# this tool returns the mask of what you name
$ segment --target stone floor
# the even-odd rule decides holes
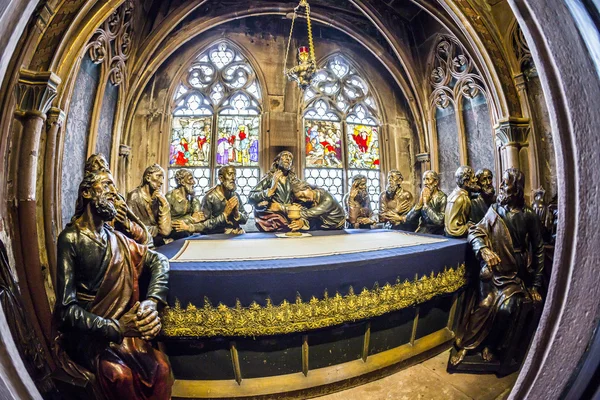
[[[413,366],[382,379],[354,388],[318,398],[320,400],[453,400],[502,400],[506,399],[517,377],[517,373],[499,379],[494,375],[452,374],[446,373],[446,366],[449,356],[449,350],[422,363]]]

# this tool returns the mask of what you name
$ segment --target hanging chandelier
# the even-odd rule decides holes
[[[300,89],[303,90],[310,86],[312,80],[317,70],[315,56],[312,33],[310,14],[310,7],[307,0],[300,0],[300,3],[294,9],[289,37],[284,60],[284,67],[283,71],[285,76],[291,81],[296,81]],[[307,31],[308,47],[303,45],[298,48],[297,60],[298,64],[287,70],[287,61],[291,44],[295,20],[301,7],[304,7],[307,24]]]

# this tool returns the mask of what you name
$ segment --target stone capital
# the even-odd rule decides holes
[[[528,141],[528,136],[531,129],[529,119],[525,118],[511,118],[501,121],[494,127],[496,139],[500,146],[504,147],[507,146],[511,146],[520,147],[526,145]]]
[[[429,153],[420,153],[416,155],[416,160],[421,163],[423,163],[430,162],[431,158]]]
[[[21,69],[19,78],[15,89],[17,108],[14,115],[18,118],[26,118],[29,116],[36,116],[45,119],[52,102],[57,94],[58,85],[61,83],[61,79],[55,74],[49,71],[33,71]]]
[[[125,144],[120,144],[119,147],[119,156],[126,157],[127,157],[130,155],[131,151],[131,146],[129,146]]]
[[[65,112],[60,109],[56,107],[53,107],[49,109],[49,110],[46,114],[47,118],[46,120],[47,128],[49,129],[54,126],[56,126],[60,128],[64,122],[66,117]]]

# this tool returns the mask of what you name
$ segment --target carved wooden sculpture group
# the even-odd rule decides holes
[[[165,172],[158,164],[151,165],[144,172],[141,185],[129,193],[126,201],[119,195],[106,160],[102,155],[92,155],[86,164],[84,180],[80,183],[75,215],[58,238],[57,317],[61,333],[57,345],[61,366],[71,374],[94,378],[98,392],[110,399],[168,399],[173,383],[167,358],[149,343],[162,329],[156,308],[167,300],[169,265],[167,259],[150,248],[195,233],[241,234],[248,217],[236,188],[236,169],[229,165],[218,170],[219,184],[207,191],[201,203],[194,193],[195,179],[191,171],[181,168],[175,175],[176,188],[163,195]],[[524,175],[516,169],[505,170],[496,200],[491,170],[473,171],[472,167],[462,166],[455,173],[456,187],[448,197],[439,189],[439,173],[430,170],[423,174],[422,191],[416,200],[402,187],[403,175],[395,169],[388,172],[386,190],[381,194],[378,221],[371,208],[366,176],[353,176],[351,189],[343,201],[344,207],[328,192],[300,180],[292,171],[293,155],[285,150],[275,158],[271,168],[249,195],[257,228],[264,232],[369,228],[379,223],[388,228],[467,239],[474,255],[468,266],[471,284],[465,292],[465,304],[448,370],[506,373],[519,364],[531,331],[527,326],[536,323],[530,314],[539,308],[543,283],[544,239],[551,240],[557,212],[543,202],[543,192],[536,192],[534,211],[524,204]],[[142,299],[138,279],[143,270],[149,270],[150,282]]]

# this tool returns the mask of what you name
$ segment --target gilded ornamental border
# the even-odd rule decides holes
[[[239,301],[234,308],[221,304],[214,307],[206,297],[203,308],[190,304],[184,309],[177,299],[175,306],[165,308],[161,316],[163,326],[162,335],[168,337],[263,336],[302,332],[375,317],[425,302],[436,296],[455,292],[466,284],[465,265],[461,264],[455,269],[446,269],[442,272],[411,281],[397,282],[393,286],[388,283],[382,287],[376,286],[371,290],[364,288],[359,294],[355,294],[352,286],[347,295],[343,296],[338,293],[331,298],[326,291],[322,299],[313,298],[304,303],[298,294],[294,304],[285,300],[276,307],[268,298],[264,307],[254,302],[248,307],[243,307]]]

